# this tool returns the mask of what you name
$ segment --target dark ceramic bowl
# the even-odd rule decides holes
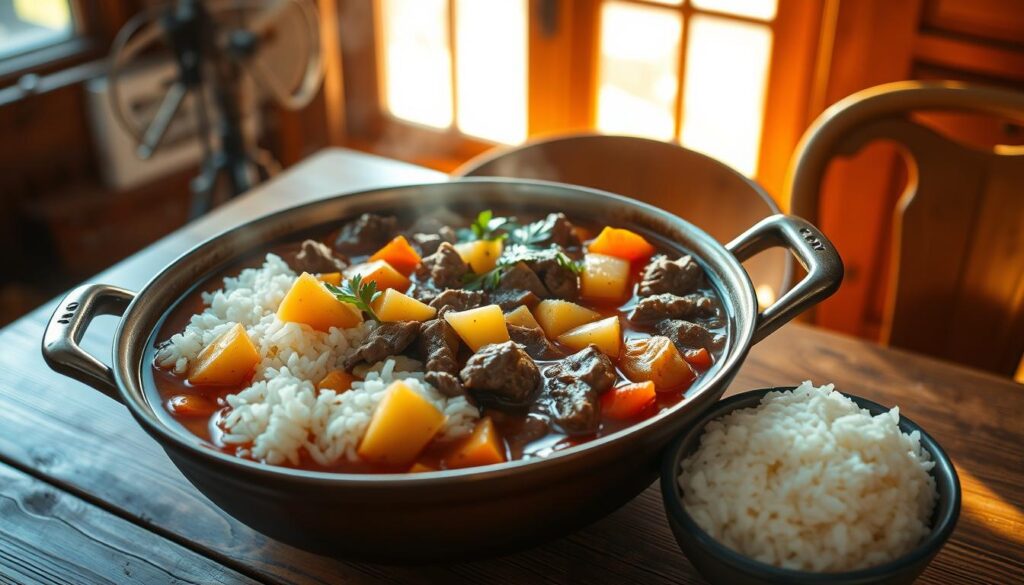
[[[931,471],[939,497],[931,521],[931,531],[926,538],[907,554],[884,564],[856,571],[820,573],[783,569],[753,560],[721,544],[699,527],[683,506],[678,480],[681,461],[697,449],[706,424],[734,410],[753,407],[769,392],[793,390],[793,387],[777,387],[750,391],[727,398],[706,410],[669,446],[663,461],[661,485],[668,521],[680,547],[696,568],[709,582],[736,585],[789,584],[796,585],[829,585],[910,584],[918,577],[952,534],[960,512],[961,488],[952,462],[936,441],[919,426],[901,414],[899,426],[904,433],[919,431],[921,444],[936,464]],[[844,394],[873,415],[885,412],[890,408],[860,397]]]

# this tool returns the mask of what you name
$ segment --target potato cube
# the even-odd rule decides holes
[[[425,321],[435,317],[437,310],[395,289],[388,289],[371,304],[374,312],[382,322],[407,321]]]
[[[336,286],[340,286],[342,276],[340,272],[333,272],[331,273],[321,273],[316,275],[316,277],[319,281]]]
[[[532,328],[539,328],[540,326],[526,305],[523,305],[510,312],[505,314],[506,323],[523,327]]]
[[[191,366],[188,378],[189,383],[198,386],[239,386],[250,380],[260,359],[259,353],[242,325],[236,324],[216,338],[201,351]]]
[[[583,272],[581,274],[581,293],[584,298],[603,300],[619,300],[625,297],[630,278],[630,264],[627,260],[604,254],[589,253],[585,255]]]
[[[386,260],[377,260],[353,266],[346,270],[346,277],[350,278],[355,275],[359,274],[364,282],[372,281],[376,283],[378,292],[388,289],[395,289],[403,292],[408,289],[410,282],[408,278],[393,267]]]
[[[496,266],[497,261],[501,254],[503,249],[503,243],[501,239],[496,239],[492,240],[480,240],[456,244],[454,247],[464,261],[469,264],[473,271],[478,274],[482,274],[491,270]]]
[[[590,344],[595,344],[601,352],[614,359],[618,358],[621,342],[621,327],[617,315],[591,323],[585,324],[570,330],[558,336],[558,342],[576,351],[582,350]]]
[[[443,316],[464,342],[475,352],[485,345],[504,342],[510,339],[501,308],[494,304],[459,312],[449,311]]]
[[[454,450],[445,459],[446,467],[452,469],[494,464],[505,462],[505,444],[495,428],[490,417],[484,417],[478,421],[472,434],[458,443]]]
[[[671,389],[689,385],[697,376],[670,340],[663,336],[655,336],[650,338],[629,340],[625,344],[624,353],[619,363],[622,370],[629,379],[635,382],[653,381],[657,389]]]
[[[548,338],[554,339],[563,333],[578,326],[595,321],[600,318],[600,314],[596,312],[571,302],[562,300],[542,300],[534,310],[534,315],[537,321],[543,329]]]
[[[376,409],[357,451],[360,457],[368,462],[388,466],[409,466],[444,425],[446,417],[435,405],[401,381],[391,383],[386,394]]]
[[[322,283],[308,273],[303,273],[295,282],[280,304],[277,313],[278,319],[288,322],[304,323],[317,330],[327,332],[331,327],[350,328],[362,322],[362,313],[352,305],[338,300]]]

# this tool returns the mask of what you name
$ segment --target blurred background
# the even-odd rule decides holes
[[[784,211],[789,208],[785,177],[801,135],[828,106],[859,90],[890,81],[946,79],[1024,90],[1024,2],[1005,0],[230,0],[168,4],[138,0],[0,0],[0,246],[0,323],[5,323],[181,226],[210,207],[326,147],[342,146],[447,171],[486,151],[553,134],[582,131],[632,135],[676,143],[719,159],[761,184]],[[848,271],[843,289],[816,313],[818,324],[869,339],[878,337],[885,308],[893,209],[911,173],[896,148],[882,142],[831,166],[822,189],[819,224],[842,252]],[[1022,144],[1021,125],[989,116],[919,112],[914,118],[956,141],[979,146]],[[188,67],[213,67],[213,79],[188,79]],[[212,149],[224,154],[207,173]]]

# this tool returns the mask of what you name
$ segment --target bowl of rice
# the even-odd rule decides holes
[[[757,584],[776,583],[811,584],[912,583],[952,534],[959,514],[961,490],[954,466],[940,446],[915,423],[901,415],[898,407],[891,409],[865,399],[840,393],[830,385],[816,387],[806,381],[797,387],[758,389],[727,398],[702,414],[668,449],[663,464],[661,486],[669,523],[683,552],[702,575],[713,583]]]

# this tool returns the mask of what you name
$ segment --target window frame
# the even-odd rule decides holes
[[[775,18],[769,21],[695,7],[688,1],[677,7],[648,0],[625,0],[632,3],[683,13],[683,44],[679,57],[674,136],[680,136],[685,64],[690,20],[695,13],[769,26],[773,37],[764,104],[764,115],[756,178],[779,201],[790,156],[811,118],[812,90],[819,57],[819,30],[825,5],[797,0],[779,0]],[[528,141],[549,134],[595,130],[602,0],[527,0],[528,17],[527,106]],[[446,129],[429,128],[400,120],[387,113],[381,89],[382,55],[378,45],[381,41],[380,0],[340,0],[345,79],[347,146],[450,172],[468,158],[502,145],[460,133],[454,124]],[[348,33],[370,36],[358,43],[346,43]],[[413,153],[406,145],[412,143],[418,146]],[[454,18],[449,0],[450,19]]]

